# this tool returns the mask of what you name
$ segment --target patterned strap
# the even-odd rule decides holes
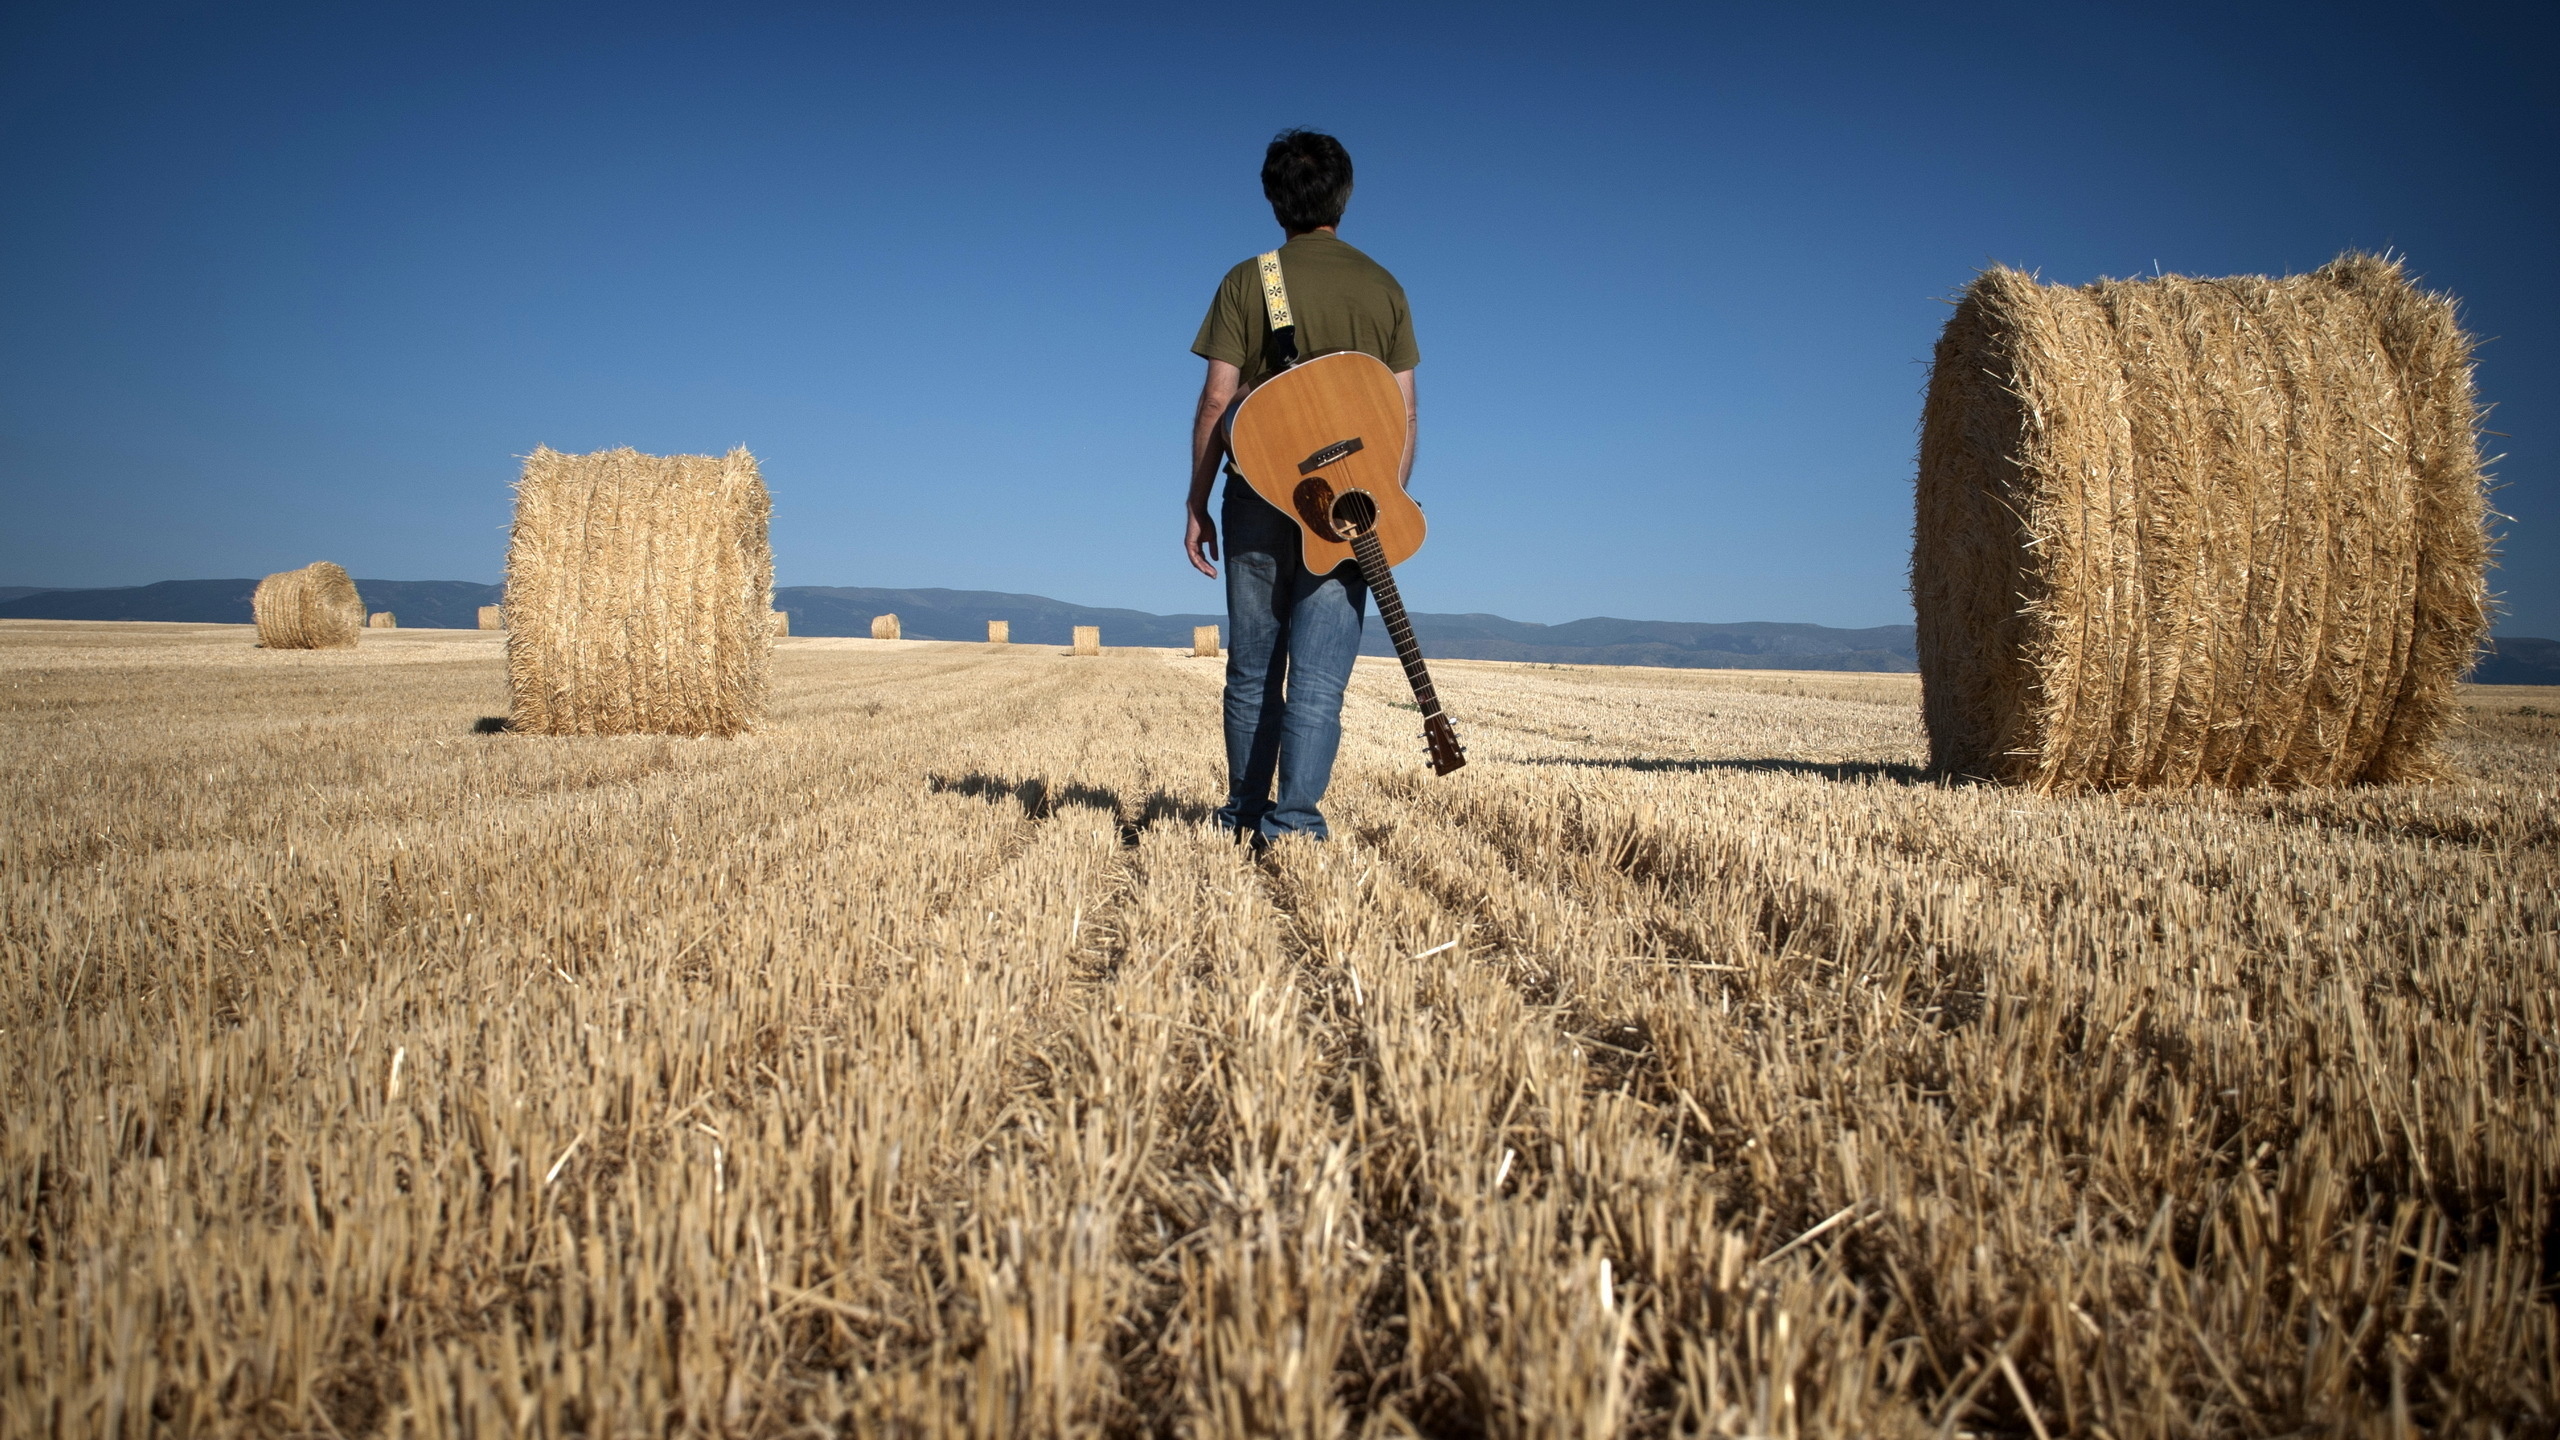
[[[1262,253],[1257,259],[1270,331],[1275,333],[1293,327],[1294,323],[1279,257],[1279,251]]]

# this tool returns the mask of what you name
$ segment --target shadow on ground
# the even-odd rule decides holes
[[[1020,805],[1026,818],[1035,822],[1049,819],[1063,806],[1101,810],[1114,816],[1122,845],[1134,846],[1142,832],[1165,819],[1191,824],[1206,823],[1214,812],[1214,806],[1172,795],[1158,788],[1132,811],[1114,789],[1072,781],[1054,785],[1042,776],[1013,780],[974,771],[961,776],[928,775],[928,789],[934,793],[954,793],[999,802],[1009,799]]]
[[[1886,762],[1816,762],[1772,757],[1711,759],[1537,757],[1514,762],[1523,764],[1683,773],[1746,772],[1803,775],[1841,782],[1869,781],[1907,785],[1967,785],[1981,782],[1970,776],[1945,776],[1917,766]]]

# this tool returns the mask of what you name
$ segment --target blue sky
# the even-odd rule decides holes
[[[0,584],[101,585],[261,573],[325,557],[380,578],[498,579],[517,457],[532,449],[755,450],[773,492],[780,583],[989,588],[1164,611],[1217,609],[1220,593],[1178,554],[1194,329],[1221,272],[1277,238],[1254,178],[1263,141],[1287,124],[1332,129],[1355,154],[1361,184],[1343,233],[1402,277],[1417,313],[1425,439],[1416,481],[1435,530],[1403,581],[1419,610],[1861,625],[1903,622],[1915,421],[1944,297],[1994,260],[2074,283],[2103,274],[2295,272],[2351,247],[2393,247],[2467,307],[2505,489],[2504,633],[2560,635],[2560,303],[2551,280],[2560,132],[2552,7],[2029,5],[1778,7],[1129,7],[54,5],[19,3],[0,36]]]

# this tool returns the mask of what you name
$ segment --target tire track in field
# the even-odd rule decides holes
[[[1355,1037],[1350,1097],[1359,1158],[1353,1177],[1365,1224],[1385,1264],[1366,1329],[1375,1342],[1359,1362],[1375,1423],[1410,1423],[1429,1431],[1520,1433],[1540,1427],[1606,1434],[1629,1397],[1629,1309],[1600,1276],[1619,1248],[1595,1210],[1661,1153],[1618,1100],[1592,1097],[1587,1054],[1469,945],[1466,922],[1356,838],[1326,846],[1283,843],[1265,868],[1306,949],[1303,961],[1329,980],[1334,1011]],[[1518,1327],[1488,1339],[1479,1321],[1487,1307],[1514,1317]],[[1645,1282],[1620,1259],[1621,1281]],[[1456,1389],[1425,1377],[1456,1374]]]
[[[1126,749],[1128,737],[1086,672],[1062,672],[1050,695],[1033,697],[1050,723],[1026,746],[1020,725],[985,724],[970,734],[940,737],[933,753],[954,766],[922,775],[928,801],[1019,808],[983,865],[955,883],[923,928],[907,984],[926,1000],[951,989],[956,971],[988,975],[998,1015],[972,1017],[993,1086],[936,1197],[937,1223],[922,1266],[940,1343],[903,1354],[899,1367],[926,1389],[874,1415],[878,1427],[896,1428],[926,1413],[965,1416],[982,1432],[1020,1427],[1064,1433],[1095,1422],[1121,1427],[1130,1421],[1127,1341],[1146,1325],[1149,1289],[1124,1240],[1146,1222],[1149,1171],[1169,1107],[1159,1093],[1172,1026],[1113,1006],[1096,974],[1137,883],[1110,776],[1093,772],[1096,756]]]

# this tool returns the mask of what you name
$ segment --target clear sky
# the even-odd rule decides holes
[[[1196,325],[1223,270],[1278,239],[1255,181],[1262,144],[1289,124],[1331,129],[1355,155],[1360,186],[1342,234],[1400,275],[1417,313],[1429,545],[1403,574],[1407,601],[1423,611],[1870,625],[1905,621],[1910,482],[1925,362],[1951,292],[1994,260],[2075,284],[2102,275],[2302,271],[2349,247],[2392,247],[2467,307],[2505,488],[2504,633],[2560,636],[2560,137],[2554,7],[2053,5],[1027,7],[1023,6],[18,4],[0,28],[0,583],[75,586],[258,574],[324,557],[378,578],[498,579],[517,459],[531,449],[754,450],[773,491],[780,583],[989,588],[1162,611],[1218,609],[1220,593],[1178,554]]]

